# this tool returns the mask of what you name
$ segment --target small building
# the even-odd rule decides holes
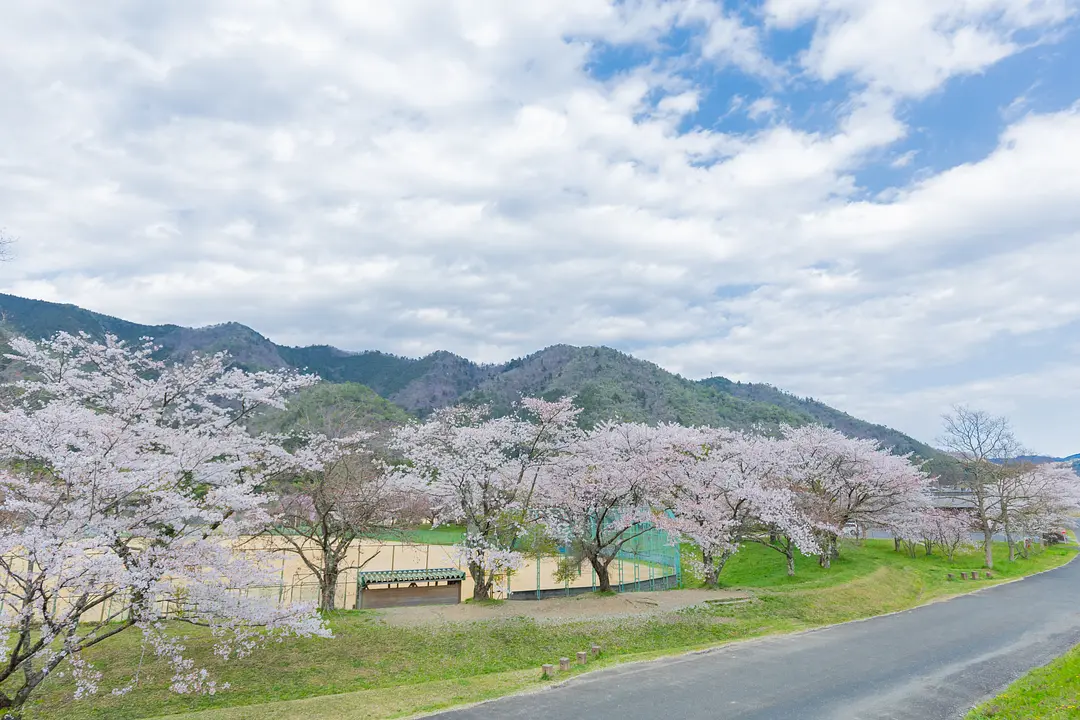
[[[437,568],[431,569],[390,570],[358,572],[355,609],[371,609],[408,606],[459,604],[462,599],[462,583],[466,576],[465,572],[455,568]]]

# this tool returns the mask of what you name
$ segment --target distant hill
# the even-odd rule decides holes
[[[1036,464],[1053,463],[1066,463],[1071,465],[1078,475],[1080,475],[1080,454],[1075,454],[1065,457],[1058,457],[1039,455],[1026,455],[1018,457],[1017,460]]]
[[[405,423],[413,417],[404,409],[380,396],[367,386],[356,383],[336,383],[324,382],[302,390],[291,397],[286,410],[271,410],[256,417],[251,424],[257,430],[275,433],[298,429],[319,432],[338,437],[360,429],[371,430],[382,430]]]
[[[442,350],[420,358],[406,358],[378,351],[350,352],[328,346],[290,347],[278,345],[250,328],[235,322],[195,329],[172,325],[140,325],[65,304],[57,304],[0,294],[0,322],[5,332],[41,339],[60,331],[85,332],[99,339],[109,333],[131,342],[151,336],[167,357],[182,358],[193,352],[229,351],[236,365],[247,369],[297,368],[316,373],[329,383],[348,384],[338,388],[316,388],[296,399],[294,415],[278,414],[271,423],[291,423],[310,416],[315,408],[331,406],[342,412],[355,412],[377,423],[395,423],[458,402],[490,404],[496,412],[506,412],[522,394],[553,398],[575,394],[585,425],[611,418],[633,421],[712,425],[739,428],[820,423],[856,437],[871,438],[898,453],[941,459],[941,453],[898,431],[864,421],[812,399],[797,397],[769,385],[737,383],[718,376],[695,382],[610,348],[556,345],[500,365],[483,365]]]
[[[719,391],[741,399],[767,404],[811,417],[814,422],[837,430],[848,435],[873,439],[901,454],[914,453],[923,457],[931,457],[937,454],[936,450],[897,431],[885,426],[866,422],[811,398],[801,398],[766,384],[745,383],[733,382],[723,377],[712,377],[699,382]]]

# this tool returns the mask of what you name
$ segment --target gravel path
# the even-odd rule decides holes
[[[601,597],[590,594],[578,596],[540,600],[517,600],[494,604],[477,605],[466,603],[454,605],[393,608],[379,611],[380,618],[387,624],[408,626],[525,617],[552,623],[658,614],[694,606],[710,601],[734,601],[748,597],[745,593],[728,590],[691,590],[637,592]]]

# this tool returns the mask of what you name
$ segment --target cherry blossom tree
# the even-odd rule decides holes
[[[666,503],[671,509],[670,517],[660,516],[657,521],[666,530],[677,533],[695,543],[702,552],[701,572],[708,587],[717,587],[719,575],[727,561],[736,551],[752,509],[751,504],[741,496],[735,465],[737,433],[725,431],[711,431],[688,427],[675,442],[677,453],[664,471],[668,476],[670,497]]]
[[[972,516],[968,511],[951,511],[933,507],[928,503],[924,506],[900,510],[886,520],[885,526],[892,534],[897,544],[897,550],[904,548],[911,557],[915,557],[917,548],[922,545],[926,555],[931,555],[935,546],[944,554],[951,563],[956,553],[961,547],[975,547],[971,537],[974,526]]]
[[[77,678],[77,698],[95,692],[100,677],[81,653],[132,627],[142,634],[145,646],[172,665],[174,692],[213,693],[223,688],[185,656],[183,642],[167,632],[165,617],[211,627],[219,658],[245,657],[269,638],[330,634],[309,607],[280,608],[244,596],[242,589],[270,582],[266,569],[232,551],[234,541],[267,525],[267,497],[260,489],[281,455],[267,438],[248,435],[244,420],[262,405],[280,405],[285,394],[310,384],[314,379],[281,372],[248,373],[228,368],[224,354],[196,357],[181,366],[156,361],[150,344],[132,348],[110,337],[103,342],[62,333],[45,342],[12,339],[10,356],[24,378],[7,387],[0,409],[0,512],[6,520],[0,530],[0,564],[8,580],[0,589],[0,711],[15,719],[46,676],[66,670]],[[123,694],[131,685],[112,690]]]
[[[460,521],[466,525],[466,537],[459,549],[462,562],[467,566],[474,583],[473,599],[490,599],[495,583],[520,566],[523,559],[518,544],[527,521],[535,519],[537,492],[542,470],[578,436],[576,421],[579,410],[573,407],[572,397],[553,402],[523,397],[516,416],[491,418],[487,407],[454,407],[436,411],[427,421],[397,429],[390,445],[408,461],[401,471],[404,482],[429,493],[441,520]]]
[[[805,510],[813,519],[822,551],[818,561],[826,568],[839,552],[838,539],[848,522],[863,526],[886,525],[889,518],[900,512],[916,510],[927,504],[928,476],[907,458],[891,454],[880,447],[875,441],[849,438],[837,431],[819,425],[785,429],[782,447],[788,458],[786,465],[792,484],[802,495]]]
[[[570,549],[563,570],[576,573],[583,561],[588,561],[596,575],[599,591],[611,591],[610,564],[625,545],[653,528],[655,522],[664,516],[664,501],[670,498],[670,464],[676,460],[680,439],[685,437],[686,429],[673,425],[650,426],[642,424],[605,422],[585,433],[545,469],[546,481],[539,487],[542,494],[542,517],[552,536]]]
[[[722,430],[690,429],[681,444],[681,451],[671,464],[672,484],[671,520],[661,515],[658,522],[694,541],[702,549],[703,573],[706,585],[715,586],[727,561],[745,541],[757,542],[786,555],[789,576],[794,574],[795,548],[807,553],[819,552],[811,522],[800,510],[799,499],[784,470],[783,462],[790,455],[783,451],[781,442],[769,437]]]
[[[929,538],[931,543],[944,553],[950,562],[954,559],[955,553],[961,548],[976,546],[971,537],[974,524],[971,513],[964,511],[949,511],[938,508],[930,508],[923,513],[923,523],[925,536]]]
[[[355,562],[350,565],[349,558],[355,541],[390,527],[397,505],[390,479],[368,445],[372,433],[358,432],[342,438],[331,438],[318,434],[293,439],[284,481],[278,483],[281,498],[279,516],[266,534],[277,539],[279,547],[297,556],[314,576],[319,586],[319,608],[324,611],[334,611],[340,576],[349,570],[360,569],[375,557],[360,558],[358,549]]]
[[[1049,463],[1036,465],[1024,463],[1015,465],[999,475],[1001,479],[998,493],[1001,512],[1000,523],[1006,534],[1010,550],[1010,560],[1014,559],[1018,547],[1026,557],[1028,544],[1022,541],[1031,538],[1040,539],[1051,528],[1064,526],[1072,524],[1071,515],[1080,509],[1080,481],[1070,465]]]

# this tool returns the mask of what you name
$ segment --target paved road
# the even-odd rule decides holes
[[[470,708],[438,714],[444,720],[460,720],[607,717],[623,720],[929,720],[961,718],[970,707],[993,695],[1032,668],[1046,663],[1080,642],[1080,558],[1063,568],[966,596],[896,614],[795,635],[776,637],[728,646],[710,652],[596,672],[535,694],[506,698]]]

